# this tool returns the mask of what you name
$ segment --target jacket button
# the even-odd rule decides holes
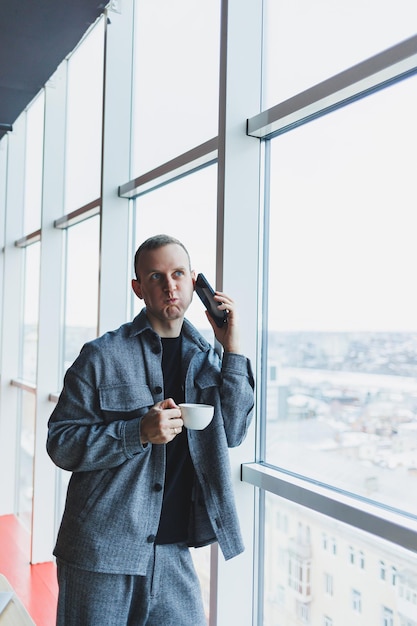
[[[154,486],[154,490],[158,492],[160,492],[162,489],[162,485],[160,483],[156,483]]]
[[[154,388],[154,392],[158,394],[162,393],[162,388],[161,386],[157,386]]]
[[[155,540],[155,535],[152,534],[147,537],[147,542],[149,543],[153,543]]]
[[[152,347],[152,352],[155,354],[159,354],[160,352],[160,346],[158,345],[156,345]]]

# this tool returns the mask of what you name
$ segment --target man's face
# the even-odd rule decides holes
[[[156,249],[142,252],[137,269],[139,280],[132,280],[132,286],[135,294],[145,302],[149,320],[156,331],[163,336],[166,331],[176,327],[176,322],[182,323],[183,317],[191,302],[193,296],[195,277],[195,272],[190,270],[188,255],[183,248],[177,244],[169,244]]]

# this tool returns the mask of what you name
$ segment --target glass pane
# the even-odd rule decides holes
[[[416,581],[417,555],[386,541],[270,494],[266,494],[264,569],[263,626],[286,626],[290,624],[320,626],[349,626],[353,624],[393,626],[414,626],[417,622],[417,585]]]
[[[17,512],[24,525],[29,529],[31,528],[33,489],[33,463],[34,455],[35,425],[36,395],[27,391],[19,390],[20,432],[20,444],[17,457],[18,459],[18,477],[17,488],[18,492],[17,505]]]
[[[44,92],[42,91],[27,111],[26,120],[25,180],[24,213],[24,229],[22,234],[26,235],[38,230],[41,226],[42,179],[43,173],[43,142],[44,120]]]
[[[215,277],[217,201],[217,167],[211,166],[197,172],[136,199],[136,248],[147,238],[156,234],[163,233],[174,236],[186,246],[190,255],[193,269],[203,272],[213,285]],[[199,577],[207,618],[209,614],[210,586],[210,546],[192,551],[193,559]],[[186,316],[211,343],[215,339],[204,312],[204,308],[198,297],[195,295]],[[143,302],[135,297],[134,308],[137,313],[143,306]]]
[[[414,287],[417,252],[415,244],[415,183],[417,127],[417,78],[413,77],[275,139],[271,144],[271,198],[269,244],[268,358],[266,460],[271,463],[417,514],[416,500],[407,496],[417,488],[417,293]]]
[[[404,40],[415,34],[415,28],[417,21],[417,3],[413,0],[369,0],[365,2],[358,0],[347,2],[328,0],[264,0],[265,11],[264,30],[264,98],[263,107],[268,108]]]
[[[69,483],[72,473],[68,471],[63,470],[59,468],[55,468],[56,470],[57,482],[57,488],[55,502],[55,536],[58,533],[64,511],[65,506],[68,487]]]
[[[133,175],[137,176],[210,139],[218,135],[219,50],[220,24],[220,0],[202,0],[197,3],[192,0],[162,1],[145,0],[136,3],[135,30],[134,120]]]
[[[210,571],[211,545],[195,549],[191,549],[191,555],[193,559],[194,566],[198,575],[201,589],[204,608],[208,626],[209,624],[210,600]]]
[[[66,277],[65,310],[64,365],[64,372],[76,358],[83,344],[97,336],[99,271],[99,235],[100,219],[97,215],[69,228],[67,232],[67,254]]]
[[[20,375],[25,381],[36,383],[37,364],[38,330],[39,294],[40,266],[40,258],[41,244],[38,242],[24,248],[25,260],[24,306],[23,334],[22,339],[22,359]]]
[[[69,59],[68,64],[67,132],[66,137],[66,173],[65,196],[65,212],[70,212],[100,197],[101,173],[101,145],[103,90],[104,28],[104,21],[100,20]]]
[[[99,262],[100,242],[100,216],[96,215],[67,229],[66,234],[66,276],[64,332],[63,342],[64,350],[63,375],[78,355],[83,344],[97,336],[98,316]],[[68,471],[58,470],[55,522],[58,529],[64,509],[68,483],[71,475]]]
[[[202,272],[214,287],[215,281],[217,200],[217,167],[210,166],[138,198],[136,202],[136,248],[150,236],[162,233],[174,236],[185,245],[190,255],[192,267],[197,273]],[[196,295],[187,313],[187,317],[209,341],[213,342],[213,333],[205,315],[203,305]],[[136,313],[142,308],[144,302],[135,298],[134,302]]]

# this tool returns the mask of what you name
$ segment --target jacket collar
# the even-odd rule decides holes
[[[129,336],[132,337],[140,335],[143,333],[149,333],[158,338],[160,337],[153,329],[146,315],[146,307],[144,307],[136,317],[132,320]],[[184,319],[182,330],[182,334],[184,339],[189,341],[194,344],[197,344],[202,351],[207,351],[212,347],[210,344],[197,330],[187,319]]]

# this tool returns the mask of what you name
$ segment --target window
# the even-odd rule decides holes
[[[26,139],[25,162],[24,214],[23,235],[27,235],[39,229],[41,225],[42,180],[43,166],[43,143],[44,121],[44,104],[45,100],[43,90],[28,109],[26,116]]]
[[[337,553],[337,543],[335,537],[331,537],[329,538],[324,532],[323,534],[322,543],[324,551],[329,551],[332,555],[336,555]]]
[[[25,257],[24,298],[24,306],[22,330],[22,351],[20,369],[20,376],[26,381],[36,385],[37,363],[38,337],[39,283],[41,243],[37,241],[21,250]]]
[[[211,284],[215,285],[216,222],[216,178],[217,170],[215,166],[210,166],[140,196],[134,202],[135,222],[134,249],[150,236],[162,233],[167,233],[179,239],[186,247],[190,255],[192,267],[197,272],[203,272]],[[210,547],[193,551],[192,554],[202,589],[206,613],[209,614],[210,600]],[[187,317],[209,341],[213,342],[214,336],[204,313],[204,308],[198,298],[194,297],[193,301],[187,312]],[[142,308],[143,302],[132,296],[133,309],[137,313]]]
[[[277,2],[273,0],[266,0],[264,4],[265,10],[265,35],[264,66],[265,70],[264,99],[264,107],[268,108],[334,75],[415,34],[415,25],[417,18],[417,8],[413,0],[402,0],[394,5],[389,2],[382,3],[377,0],[369,0],[365,4],[357,0],[343,6],[338,5],[326,0],[319,3],[312,3],[306,0],[295,3],[288,0]],[[379,28],[374,27],[376,14],[378,18]],[[309,54],[302,54],[306,49]],[[352,47],[352,39],[356,43]]]
[[[33,493],[33,471],[35,436],[36,394],[36,385],[38,338],[39,282],[40,260],[40,241],[27,246],[21,251],[24,256],[24,306],[21,333],[21,347],[19,372],[22,386],[18,391],[18,428],[20,443],[18,450],[18,477],[16,510],[25,526],[30,530],[32,521]]]
[[[217,167],[210,166],[151,191],[135,199],[135,248],[150,236],[161,233],[168,233],[183,242],[190,254],[192,267],[197,272],[203,272],[211,284],[215,285],[216,219],[216,183]],[[186,315],[211,342],[213,334],[205,315],[204,309],[199,299],[195,297]],[[134,307],[137,312],[142,308],[143,303],[134,297]],[[195,227],[197,218],[199,227]]]
[[[342,516],[358,529],[365,527],[360,520],[372,508],[386,522],[388,505],[414,534],[415,503],[407,496],[414,491],[414,404],[408,382],[413,380],[415,343],[417,298],[410,297],[404,279],[410,284],[415,263],[410,239],[397,224],[404,222],[412,229],[414,189],[409,185],[416,160],[408,137],[417,137],[417,126],[414,112],[417,95],[415,37],[399,44],[412,33],[402,16],[389,28],[373,37],[366,27],[355,51],[340,38],[332,48],[333,54],[322,61],[306,60],[297,53],[304,48],[303,24],[309,14],[307,31],[319,17],[321,8],[265,1],[264,107],[271,107],[248,120],[248,135],[265,140],[265,211],[262,286],[268,289],[264,300],[263,347],[260,370],[265,398],[259,411],[265,431],[260,448],[260,461],[242,469],[247,480],[278,495],[284,492],[292,504],[302,505],[311,498],[321,511],[332,516],[332,505],[349,498],[353,512]],[[378,552],[369,549],[363,535],[335,533],[346,566],[347,587],[340,570],[336,579],[338,592],[348,595],[354,585],[353,605],[361,612],[362,584],[373,584],[378,575]],[[398,52],[410,60],[408,72],[398,73],[389,59]],[[373,72],[367,54],[384,64],[384,80]],[[363,81],[349,82],[351,63],[359,63],[355,69]],[[372,609],[374,623],[379,623],[382,598]],[[383,537],[402,541],[393,527]],[[408,2],[404,14],[415,15],[416,7]],[[327,19],[324,40],[334,35]],[[276,367],[276,380],[261,374]],[[389,302],[400,304],[401,310],[393,314]],[[378,6],[386,18],[391,8]],[[296,492],[301,488],[306,490],[305,499]],[[378,142],[383,128],[384,144]],[[326,558],[326,572],[332,571]],[[296,71],[301,57],[303,67]]]
[[[133,172],[137,176],[218,135],[219,54],[220,50],[220,1],[206,0],[196,3],[191,0],[178,0],[174,3],[164,0],[157,3],[147,0],[136,4],[135,11],[135,54],[134,133]],[[158,137],[163,137],[163,141],[155,141],[155,128],[158,128]]]
[[[324,588],[326,593],[331,596],[333,595],[333,577],[331,574],[325,573],[324,576]]]
[[[288,582],[289,586],[303,596],[310,596],[310,563],[296,556],[292,555],[289,561],[289,573]]]
[[[394,626],[394,615],[392,610],[384,606],[383,608],[382,606],[382,620],[381,622],[382,626]]]
[[[77,357],[84,343],[93,339],[97,336],[98,313],[99,237],[100,217],[96,215],[67,228],[65,232],[66,242],[66,277],[64,297],[64,324],[62,342],[62,378],[68,368]],[[65,504],[66,492],[70,473],[63,470],[58,470],[57,493],[55,517],[55,523],[58,528]]]
[[[299,619],[301,623],[305,624],[309,624],[310,622],[310,606],[307,604],[302,603],[297,601],[296,608],[296,612]]]
[[[406,566],[402,563],[398,568],[398,609],[399,614],[403,617],[409,619],[411,625],[417,623],[417,588],[415,576],[415,571],[410,566]]]
[[[394,615],[404,615],[413,616],[417,608],[416,599],[415,571],[417,571],[417,555],[413,552],[401,550],[394,544],[357,530],[346,524],[341,524],[331,518],[290,502],[273,494],[266,494],[265,544],[263,552],[264,572],[263,606],[264,624],[289,623],[295,619],[295,604],[291,600],[296,600],[303,604],[308,604],[311,598],[320,598],[320,602],[310,602],[310,619],[312,624],[322,623],[324,614],[331,617],[335,625],[346,618],[346,600],[351,609],[364,615],[367,624],[379,624],[381,620],[381,607],[388,604]],[[386,555],[385,562],[395,562],[398,575],[397,590],[377,583],[379,579],[378,567],[381,554]],[[351,541],[361,546],[357,553],[366,555],[367,567],[361,571],[358,558],[354,568],[346,556]],[[324,535],[335,539],[343,549],[330,558],[322,549]],[[310,549],[306,544],[295,541],[299,519],[310,529]],[[290,532],[286,535],[276,532],[274,512],[287,515]],[[286,603],[277,609],[276,594],[277,585],[285,591]],[[286,559],[279,558],[278,549],[285,551]],[[366,612],[362,599],[366,597]]]
[[[17,494],[16,511],[20,519],[25,527],[30,531],[32,519],[33,497],[33,470],[34,448],[35,418],[35,393],[22,389],[18,389],[19,399],[18,405],[20,437],[18,455],[18,475]]]
[[[361,613],[362,611],[362,597],[360,592],[354,589],[353,588],[351,596],[352,602],[352,608],[354,612]]]
[[[266,427],[266,462],[386,504],[413,512],[417,505],[406,496],[414,489],[413,463],[417,450],[412,432],[414,417],[414,391],[412,382],[416,369],[417,295],[409,290],[417,257],[411,238],[414,217],[412,175],[415,165],[414,158],[398,160],[397,154],[412,154],[417,135],[417,123],[414,112],[417,102],[417,78],[413,77],[271,140],[271,163],[269,245],[268,363],[277,367],[278,379],[268,383],[267,396],[280,398],[277,404],[269,403]],[[396,475],[401,488],[392,490],[388,486]],[[403,467],[410,468],[403,477]]]
[[[279,585],[277,588],[277,594],[276,599],[277,597],[277,603],[280,605],[285,605],[285,601],[286,595],[285,589],[283,586]]]
[[[65,212],[69,213],[100,197],[101,175],[101,139],[102,127],[103,81],[104,21],[102,18],[71,56],[68,62],[68,92],[67,115],[66,150]]]
[[[385,561],[379,561],[379,571],[380,579],[384,581],[386,580],[386,566],[384,562]]]
[[[66,229],[66,278],[65,301],[65,325],[63,374],[76,357],[83,344],[97,336],[98,310],[99,244],[99,234],[100,220],[99,216],[94,216]]]

